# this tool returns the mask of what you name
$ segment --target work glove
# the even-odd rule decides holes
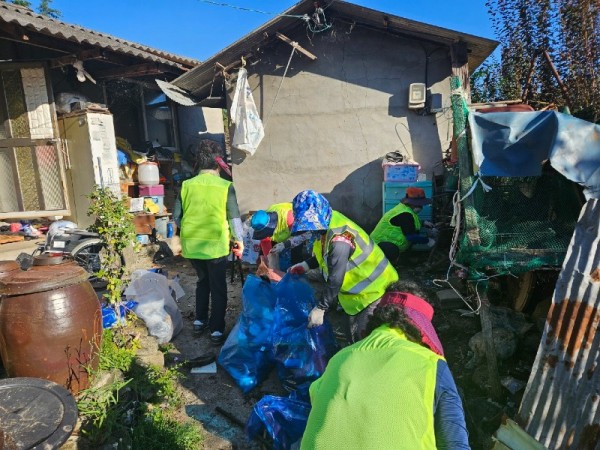
[[[432,222],[425,220],[422,224],[424,227],[429,228],[434,228],[435,225]]]
[[[236,258],[241,259],[243,253],[244,247],[244,246],[242,241],[234,241],[232,248],[233,253]]]
[[[314,307],[309,314],[308,319],[308,323],[307,327],[310,328],[317,327],[323,324],[325,311],[324,310],[317,307]]]
[[[302,275],[306,273],[309,269],[309,265],[305,262],[301,262],[292,266],[288,269],[288,272],[295,275]]]
[[[278,254],[282,252],[285,248],[285,247],[284,243],[277,243],[275,246],[274,245],[270,251],[270,253],[274,254]]]

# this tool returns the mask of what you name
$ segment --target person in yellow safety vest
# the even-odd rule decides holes
[[[338,299],[341,306],[348,316],[350,339],[353,343],[362,338],[369,317],[388,286],[398,280],[398,274],[380,249],[363,229],[342,214],[332,210],[327,199],[315,191],[307,190],[299,193],[293,200],[294,224],[292,228],[292,234],[310,231],[314,234],[320,234],[320,239],[316,239],[313,248],[313,257],[291,267],[288,271],[294,274],[303,274],[311,268],[320,268],[326,284],[322,298],[309,314],[308,328],[322,325],[325,311],[331,308]]]
[[[311,233],[304,233],[297,236],[292,236],[290,231],[294,221],[292,207],[292,203],[279,203],[271,206],[265,210],[259,210],[252,215],[251,222],[251,227],[254,229],[252,239],[261,241],[261,254],[277,255],[281,256],[279,267],[274,268],[286,271],[290,264],[295,264],[303,260],[303,244],[311,238]],[[282,259],[286,261],[287,265],[283,264]]]
[[[301,443],[301,449],[352,449],[371,450],[400,449],[421,450],[440,449],[465,450],[470,448],[461,399],[443,354],[443,349],[432,324],[433,308],[424,300],[406,292],[387,292],[379,303],[368,323],[368,337],[339,351],[329,362],[322,376],[310,385],[311,409]]]
[[[235,190],[231,182],[220,177],[220,166],[218,162],[220,147],[214,141],[202,140],[195,150],[196,166],[201,172],[196,176],[183,182],[180,196],[174,207],[174,221],[180,229],[182,255],[189,260],[196,271],[198,278],[196,289],[196,315],[194,323],[194,332],[199,335],[209,327],[211,341],[216,344],[222,344],[225,339],[225,317],[227,305],[227,287],[226,276],[227,258],[232,248],[234,254],[239,258],[243,253],[242,226]]]
[[[427,199],[423,189],[415,187],[409,187],[406,191],[406,196],[400,203],[384,214],[372,232],[371,237],[379,246],[390,261],[395,264],[398,260],[400,254],[406,251],[414,245],[417,246],[431,247],[435,241],[419,234],[422,225],[418,215],[421,211],[423,206],[431,203],[431,199]],[[433,228],[433,224],[427,221],[422,224],[428,228]]]

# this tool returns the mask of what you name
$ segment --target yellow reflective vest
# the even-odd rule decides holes
[[[280,243],[284,241],[289,238],[291,234],[288,226],[287,219],[289,212],[292,211],[292,203],[278,203],[280,204],[275,204],[266,209],[267,212],[276,212],[278,219],[276,228],[272,237],[272,240],[277,243]]]
[[[311,410],[301,444],[302,450],[325,450],[336,449],[377,450],[394,449],[427,450],[436,449],[434,421],[434,400],[438,362],[441,357],[427,348],[408,340],[401,330],[383,325],[362,340],[341,350],[331,358],[323,375],[310,385]]]
[[[384,214],[371,234],[371,238],[378,244],[381,242],[389,242],[394,244],[402,251],[406,251],[410,247],[410,243],[403,233],[401,228],[391,224],[391,219],[400,214],[405,213],[409,213],[412,215],[417,233],[421,227],[421,223],[419,217],[409,206],[400,203]]]
[[[213,259],[228,255],[230,251],[230,232],[227,217],[226,207],[229,188],[231,182],[223,179],[217,175],[210,173],[203,173],[183,182],[181,196],[183,213],[181,223],[181,230],[180,234],[183,257],[191,259]]]
[[[325,236],[324,241],[319,239],[314,243],[313,252],[326,279],[328,278],[327,258],[330,245],[334,236],[343,235],[352,241],[355,247],[348,261],[344,278],[338,297],[341,306],[347,314],[354,315],[360,312],[368,305],[382,297],[387,287],[398,280],[398,274],[380,249],[364,230],[342,214],[333,210],[330,224]]]

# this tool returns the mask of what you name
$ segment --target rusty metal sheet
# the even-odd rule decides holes
[[[600,199],[591,199],[584,205],[559,276],[540,345],[520,408],[517,420],[529,434],[549,449],[598,449],[600,442],[600,413],[599,409],[600,391],[600,335],[597,331],[600,318]]]

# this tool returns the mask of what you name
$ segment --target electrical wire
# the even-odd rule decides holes
[[[301,15],[280,14],[234,5],[227,3],[219,2],[212,0],[196,0],[200,2],[217,6],[226,7],[242,11],[256,13],[273,16],[300,19],[305,22],[308,30],[314,34],[326,31],[332,27],[332,24],[328,22],[325,15],[325,11],[333,2],[329,3],[325,8],[317,7],[312,15],[305,14]]]
[[[210,4],[216,6],[226,7],[242,11],[257,13],[265,15],[277,16],[281,17],[296,18],[306,20],[307,14],[301,15],[279,14],[271,12],[259,10],[251,8],[243,7],[227,3],[219,2],[211,0],[196,0],[202,3]]]
[[[268,114],[263,122],[263,125],[266,129],[266,125],[272,113],[281,88],[286,76],[288,70],[290,66],[291,62],[296,50],[293,46],[292,50],[289,58],[287,64],[277,91]]]

